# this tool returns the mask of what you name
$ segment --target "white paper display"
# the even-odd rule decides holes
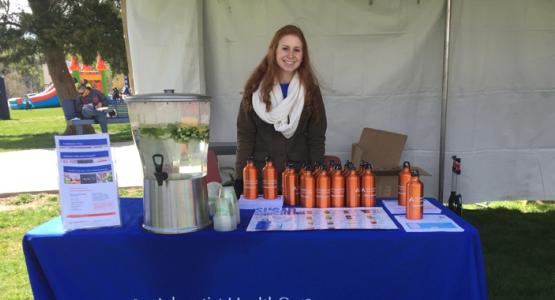
[[[395,217],[397,220],[405,230],[407,232],[462,232],[465,230],[448,217],[444,215],[436,215],[423,215],[423,219],[419,220],[407,220],[405,216],[401,215],[396,215]]]
[[[247,228],[247,231],[281,231],[314,230],[349,229],[397,229],[397,227],[385,211],[381,207],[361,208],[298,208],[293,207],[277,209],[262,208],[256,210]]]
[[[241,194],[239,201],[239,207],[240,209],[251,210],[262,208],[282,208],[283,206],[283,196],[281,195],[277,195],[279,196],[275,199],[271,200],[264,199],[260,194],[257,199],[245,199]]]
[[[400,214],[405,214],[406,212],[406,207],[399,205],[397,200],[382,200],[382,202],[384,206],[390,213],[395,215]],[[423,205],[423,213],[428,214],[437,214],[441,213],[441,209],[436,206],[427,200],[425,198]]]
[[[59,185],[62,223],[65,230],[72,230],[86,228],[92,228],[121,225],[116,175],[112,160],[109,138],[108,134],[95,134],[93,135],[65,136],[55,136],[59,175]]]

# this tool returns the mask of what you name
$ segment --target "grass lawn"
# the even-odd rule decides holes
[[[488,292],[491,299],[555,299],[555,201],[545,202],[508,201],[489,203],[486,208],[482,205],[470,205],[466,207],[462,216],[479,230],[482,243],[486,271]]]
[[[13,151],[31,149],[54,148],[54,135],[61,135],[64,131],[66,127],[66,123],[61,106],[56,108],[48,108],[24,110],[10,110],[11,120],[0,120],[0,152]],[[107,124],[111,142],[130,141],[132,138],[129,124]],[[99,125],[94,125],[95,131],[101,133]]]
[[[21,243],[24,233],[44,222],[58,215],[59,211],[58,194],[50,194],[42,193],[40,194],[22,194],[10,197],[0,198],[0,258],[0,299],[4,300],[9,299],[33,299],[32,293],[28,277]],[[121,197],[143,197],[142,188],[122,188],[119,192]]]
[[[481,238],[485,262],[489,299],[553,299],[555,294],[555,235],[552,231],[555,227],[555,202],[549,203],[520,201],[495,202],[484,205],[469,205],[464,208],[463,215],[465,219],[478,228]],[[27,275],[21,244],[22,238],[25,232],[57,215],[59,207],[57,194],[21,194],[7,198],[0,198],[0,269],[0,299],[32,299],[32,294]],[[120,195],[126,197],[142,197],[142,188],[120,189]]]

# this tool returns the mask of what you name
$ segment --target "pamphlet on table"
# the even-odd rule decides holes
[[[278,195],[276,199],[264,199],[262,195],[259,195],[257,199],[245,199],[243,195],[241,195],[239,201],[239,209],[252,210],[262,208],[283,208],[283,195]]]
[[[92,228],[121,225],[116,175],[112,160],[109,138],[109,134],[94,134],[92,135],[64,136],[55,136],[59,176],[59,185],[62,223],[65,230],[71,230],[85,228]]]
[[[356,229],[397,229],[397,227],[385,211],[380,207],[358,208],[304,208],[288,207],[286,208],[264,208],[256,209],[254,214],[247,228],[247,231],[285,231],[308,230]]]
[[[418,220],[407,220],[404,215],[396,215],[395,217],[397,220],[405,230],[407,232],[461,232],[465,230],[462,228],[451,219],[445,215],[437,214],[425,214],[422,219]]]
[[[383,205],[390,213],[394,215],[401,214],[406,214],[406,207],[398,204],[398,199],[393,199],[395,200],[382,200]],[[436,206],[426,199],[424,199],[423,204],[423,213],[428,214],[437,214],[441,213],[441,209]]]

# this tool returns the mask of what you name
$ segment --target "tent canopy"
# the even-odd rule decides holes
[[[444,0],[367,0],[274,1],[240,0],[232,1],[172,0],[160,2],[138,0],[124,2],[131,69],[136,93],[160,92],[168,88],[185,93],[203,93],[213,97],[211,130],[211,142],[236,141],[236,118],[244,82],[264,55],[274,31],[286,24],[297,24],[305,33],[313,66],[317,73],[326,106],[328,122],[326,153],[346,159],[350,158],[351,144],[358,140],[362,128],[369,127],[406,134],[408,138],[402,157],[429,171],[433,176],[423,178],[426,195],[437,196],[445,8]],[[497,199],[555,199],[555,111],[555,1],[453,0],[449,85],[446,132],[446,157],[456,154],[463,159],[463,170],[458,187],[466,203]],[[444,195],[450,191],[450,162],[446,161]]]

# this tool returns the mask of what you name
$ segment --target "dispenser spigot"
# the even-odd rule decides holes
[[[162,186],[164,181],[168,179],[168,173],[163,171],[162,167],[163,167],[164,158],[163,155],[159,154],[154,154],[152,157],[153,163],[155,167],[155,171],[154,174],[156,178],[157,182],[159,186]]]

